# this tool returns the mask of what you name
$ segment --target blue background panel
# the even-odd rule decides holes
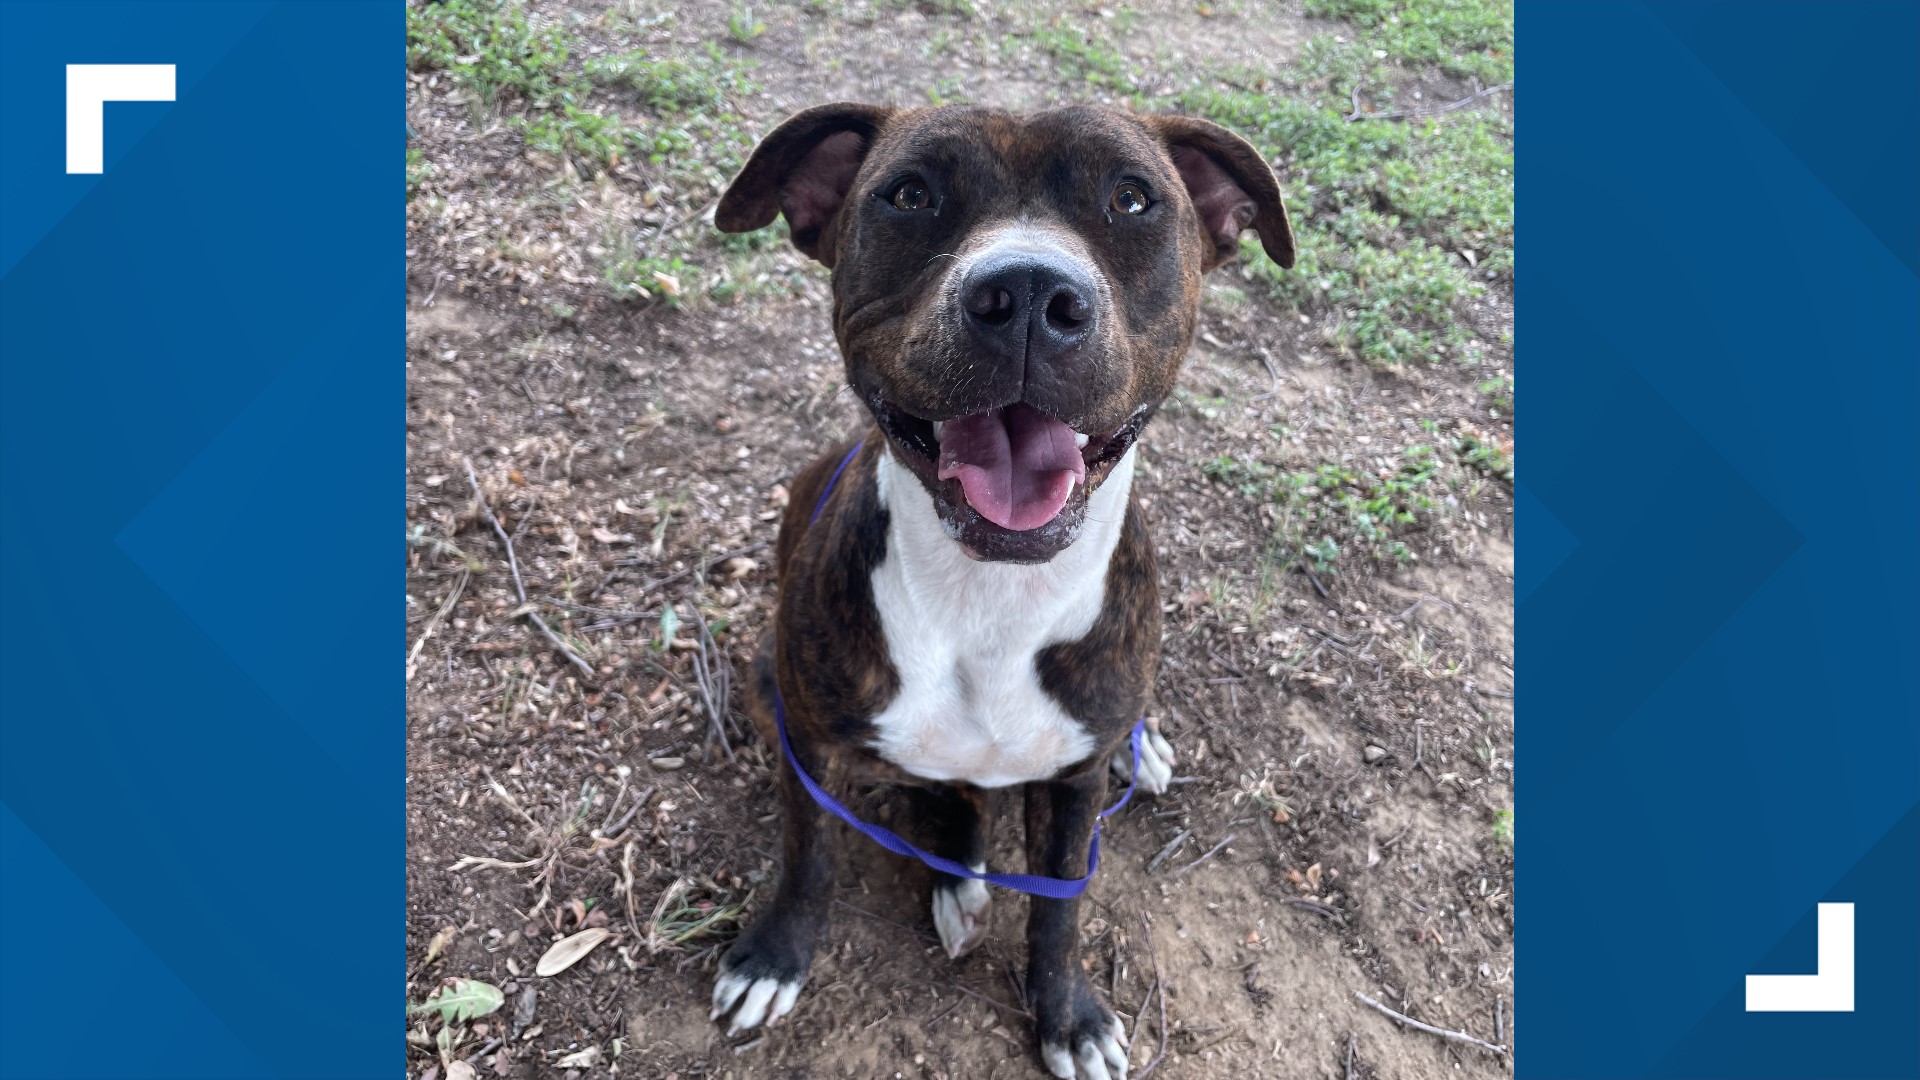
[[[1518,617],[1525,720],[1517,799],[1534,839],[1517,863],[1526,915],[1516,941],[1522,1006],[1520,1077],[1920,1077],[1920,676],[1920,280],[1920,75],[1920,8],[1910,4],[1522,4],[1518,27],[1527,47],[1521,150],[1529,171],[1519,198],[1527,260],[1517,288],[1519,328],[1530,359]],[[1825,900],[1857,905],[1856,1013],[1746,1014],[1744,975],[1813,972],[1815,904]]]
[[[401,5],[382,0],[327,3],[0,3],[0,100],[9,133],[0,160],[0,568],[8,617],[0,621],[0,900],[9,931],[0,937],[0,1076],[385,1077],[401,1068],[403,714],[397,529],[403,468],[403,204],[399,173]],[[176,65],[176,101],[106,104],[104,173],[65,174],[65,65],[164,62]]]

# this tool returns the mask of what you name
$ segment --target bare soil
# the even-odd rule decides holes
[[[865,423],[842,387],[821,274],[784,246],[757,256],[769,287],[728,302],[615,300],[598,287],[583,252],[610,214],[658,226],[644,164],[565,187],[517,134],[410,79],[410,125],[434,168],[435,210],[408,214],[408,999],[452,975],[487,980],[509,999],[453,1049],[486,1076],[1042,1077],[1019,992],[1025,901],[996,895],[991,940],[956,964],[937,948],[922,871],[846,833],[834,921],[793,1018],[767,1034],[730,1041],[706,1019],[713,969],[734,927],[727,918],[675,945],[655,931],[664,894],[700,912],[761,903],[777,873],[771,758],[737,717],[716,731],[704,699],[744,664],[773,604],[770,547],[787,480],[808,458]],[[1506,1075],[1510,1060],[1399,1026],[1355,999],[1358,991],[1434,1026],[1513,1042],[1513,859],[1494,816],[1512,805],[1513,497],[1502,483],[1478,485],[1406,539],[1415,557],[1403,567],[1345,558],[1332,576],[1275,568],[1271,506],[1206,477],[1201,466],[1222,454],[1288,468],[1389,468],[1429,421],[1511,436],[1511,420],[1487,416],[1470,372],[1440,365],[1387,372],[1331,358],[1294,315],[1214,288],[1177,394],[1143,441],[1137,485],[1160,542],[1167,635],[1154,709],[1180,753],[1181,784],[1111,820],[1084,931],[1091,974],[1135,1030],[1134,1067],[1165,1077],[1414,1077]],[[1099,93],[986,45],[933,61],[917,45],[937,27],[997,42],[997,15],[955,19],[882,3],[851,23],[771,10],[751,51],[765,95],[735,105],[762,132],[791,108],[840,97],[922,103],[934,78],[960,74],[974,98],[1019,107]],[[1297,12],[1247,5],[1134,5],[1156,45],[1142,65],[1237,49],[1273,66],[1310,31]],[[533,965],[556,938],[596,924],[616,934],[568,971],[537,978]],[[727,39],[727,6],[685,4],[663,33],[669,46]],[[537,5],[591,39],[603,5]],[[1489,294],[1474,322],[1489,339],[1511,326],[1510,304]],[[408,1076],[447,1075],[433,1049],[409,1044]],[[1015,814],[1002,816],[997,865],[1019,867]],[[532,616],[569,642],[591,675],[562,655]],[[679,631],[660,649],[662,609],[672,604]],[[513,541],[510,558],[480,499]]]

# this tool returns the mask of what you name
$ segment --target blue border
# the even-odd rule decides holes
[[[7,1076],[347,1077],[395,1074],[402,1064],[403,772],[399,533],[403,453],[400,3],[5,3],[0,10],[0,380],[0,597],[0,865],[0,1074]],[[104,174],[64,173],[64,66],[70,63],[174,63],[175,102],[107,104]]]
[[[1920,223],[1920,7],[1906,3],[1568,4],[1522,5],[1518,26],[1530,64],[1521,98],[1525,268],[1518,285],[1519,338],[1529,355],[1518,606],[1523,728],[1516,800],[1529,837],[1519,865],[1518,1073],[1522,1077],[1909,1077],[1920,1075],[1920,631]],[[1836,1014],[1747,1014],[1743,976],[1814,971],[1814,905],[1825,900],[1857,905],[1857,1012]]]

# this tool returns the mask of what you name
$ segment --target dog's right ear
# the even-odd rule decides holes
[[[777,214],[785,214],[795,248],[831,268],[835,261],[835,224],[859,168],[873,140],[895,110],[888,107],[844,102],[816,106],[795,114],[765,136],[720,200],[713,219],[722,232],[747,232],[770,225]]]

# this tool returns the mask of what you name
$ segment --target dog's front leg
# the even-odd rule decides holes
[[[1033,897],[1029,908],[1027,996],[1034,1010],[1043,1063],[1052,1074],[1064,1080],[1124,1080],[1128,1066],[1125,1027],[1099,999],[1079,961],[1079,901]],[[1065,780],[1029,784],[1025,791],[1027,860],[1030,872],[1058,878],[1080,878],[1088,873],[1089,845],[1106,784],[1104,767],[1093,767]]]
[[[783,849],[784,864],[774,898],[732,945],[721,964],[714,989],[712,1018],[717,1020],[733,1009],[729,1035],[777,1021],[791,1010],[807,976],[816,942],[826,927],[831,896],[832,856],[828,846],[825,816],[802,787],[784,756],[777,764],[784,816]],[[806,765],[822,785],[835,788],[838,770],[825,761]]]

